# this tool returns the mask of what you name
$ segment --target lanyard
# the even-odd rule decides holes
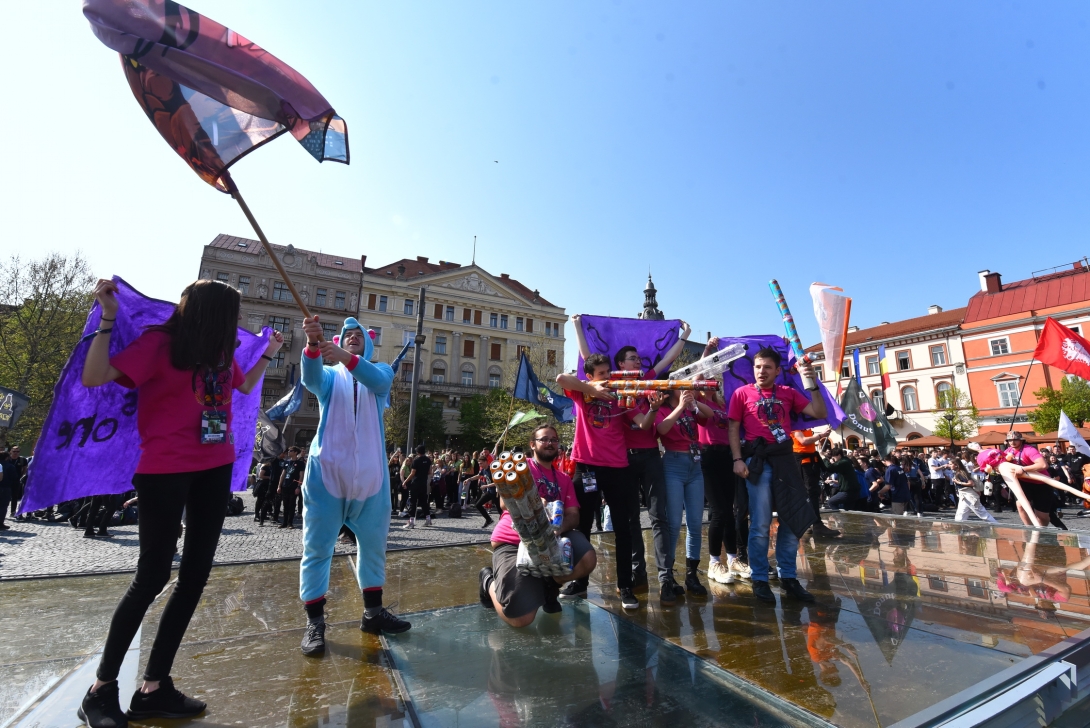
[[[755,383],[754,385],[757,390],[759,396],[758,405],[764,409],[766,416],[766,422],[775,420],[778,421],[778,417],[776,415],[774,406],[775,402],[775,385],[770,391],[766,398],[760,387]]]

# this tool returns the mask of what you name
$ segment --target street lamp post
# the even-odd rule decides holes
[[[955,446],[954,441],[954,434],[953,425],[956,418],[953,413],[948,412],[943,417],[946,421],[948,425],[948,432],[950,440],[951,453],[953,451]]]

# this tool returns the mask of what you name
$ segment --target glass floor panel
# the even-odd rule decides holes
[[[386,638],[395,668],[404,685],[418,724],[426,728],[490,725],[575,726],[829,726],[827,722],[749,684],[686,651],[582,599],[567,605],[559,617],[542,615],[528,628],[513,629],[500,622],[494,612],[476,605],[412,615],[413,630]]]

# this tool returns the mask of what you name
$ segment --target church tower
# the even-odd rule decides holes
[[[649,273],[647,286],[644,290],[645,300],[642,312],[638,314],[638,318],[648,320],[665,320],[664,314],[658,309],[656,297],[657,290],[654,286],[650,273]]]

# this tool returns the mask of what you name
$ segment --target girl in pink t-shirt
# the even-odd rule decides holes
[[[149,328],[125,349],[110,357],[109,338],[119,309],[114,282],[100,279],[93,293],[101,308],[100,323],[88,351],[82,377],[83,386],[94,387],[113,382],[137,391],[137,419],[142,451],[133,481],[139,500],[139,557],[135,577],[114,613],[94,683],[83,699],[78,716],[89,725],[126,724],[120,708],[117,678],[122,661],[152,601],[169,581],[184,508],[188,517],[178,581],[162,613],[141,688],[133,695],[128,716],[138,719],[154,716],[178,718],[197,716],[206,704],[186,696],[174,688],[170,675],[173,660],[207,581],[230,497],[235,437],[251,440],[254,433],[233,433],[229,407],[235,389],[248,394],[258,383],[268,362],[283,344],[283,336],[275,332],[262,358],[245,374],[234,359],[240,306],[239,291],[219,281],[199,280],[186,288],[172,316],[163,325]]]

